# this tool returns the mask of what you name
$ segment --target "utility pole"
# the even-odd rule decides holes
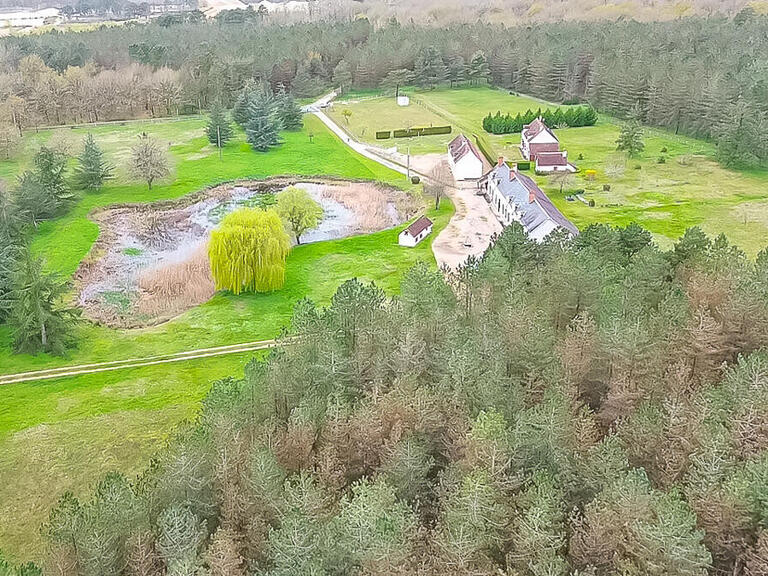
[[[217,126],[217,145],[219,154],[219,158],[220,162],[222,160],[221,139],[220,130],[220,126]]]
[[[407,177],[410,181],[411,178],[410,167],[410,146],[408,146],[407,149]]]

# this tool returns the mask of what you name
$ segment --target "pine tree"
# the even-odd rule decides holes
[[[303,124],[303,113],[293,96],[289,93],[283,93],[276,99],[276,113],[284,130],[294,131],[302,129]]]
[[[266,98],[258,98],[251,103],[249,110],[249,119],[246,125],[246,138],[255,151],[265,152],[272,148],[281,144],[279,133],[281,127],[279,121],[273,112],[272,107]]]
[[[420,85],[426,87],[433,88],[442,83],[447,79],[448,71],[437,48],[430,46],[423,51],[416,63],[416,78]]]
[[[92,134],[89,133],[85,138],[83,151],[78,160],[78,165],[75,169],[75,181],[78,187],[82,189],[99,190],[107,180],[113,177],[113,167],[106,162],[103,152],[95,141]]]
[[[348,62],[344,60],[341,60],[334,69],[332,78],[334,83],[338,88],[339,92],[342,94],[346,92],[351,86],[353,77],[351,68]]]
[[[629,157],[635,157],[643,151],[644,145],[642,138],[643,133],[641,125],[635,120],[631,120],[623,125],[618,139],[616,140],[617,146],[617,150],[622,151],[626,151]]]
[[[44,272],[42,261],[35,258],[27,251],[21,258],[12,276],[12,288],[9,296],[10,306],[10,315],[8,321],[13,333],[14,348],[19,352],[32,353],[45,352],[62,355],[71,341],[71,333],[76,317],[76,310],[61,305],[62,299],[69,289],[68,284],[60,280],[54,275]]]
[[[206,127],[206,135],[210,143],[216,146],[223,147],[231,138],[233,134],[232,126],[223,108],[217,102],[211,109],[208,123]]]
[[[470,80],[473,84],[487,83],[490,75],[490,68],[485,54],[481,51],[477,51],[472,57],[469,67],[469,71],[468,75]]]

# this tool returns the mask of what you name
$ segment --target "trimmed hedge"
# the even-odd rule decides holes
[[[530,170],[531,166],[531,162],[529,161],[522,161],[517,163],[517,169],[521,171],[526,171]]]
[[[391,138],[391,131],[379,131],[377,132],[376,133],[376,139],[379,140],[387,139]]]
[[[529,109],[523,114],[518,113],[514,118],[511,114],[502,115],[499,110],[495,115],[489,113],[483,120],[483,129],[494,134],[507,134],[521,132],[524,125],[530,124],[534,120],[540,116],[549,127],[555,127],[563,125],[570,127],[592,126],[597,122],[598,116],[595,110],[590,106],[578,106],[563,109],[559,107],[553,110],[548,108],[543,112],[540,108],[535,112]]]
[[[433,135],[452,134],[452,126],[446,126],[415,127],[408,129],[399,129],[392,132],[393,138],[419,137],[424,136]],[[389,137],[390,132],[382,131],[376,133],[377,139],[385,139]],[[380,134],[387,134],[387,137],[379,137]]]
[[[492,166],[496,164],[498,160],[498,157],[488,141],[483,137],[476,134],[472,134],[473,138],[478,148]]]

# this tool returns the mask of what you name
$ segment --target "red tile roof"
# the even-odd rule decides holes
[[[433,225],[433,222],[425,216],[422,216],[405,229],[412,237],[416,237],[422,232],[426,229]]]
[[[531,141],[530,140],[542,132],[546,131],[550,134],[557,140],[557,138],[554,134],[546,125],[543,120],[539,117],[527,125],[523,126],[523,131],[527,140]]]
[[[536,155],[536,161],[537,165],[546,166],[564,166],[568,165],[566,152],[541,152]]]

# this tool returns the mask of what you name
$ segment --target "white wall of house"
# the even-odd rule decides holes
[[[482,160],[471,153],[469,153],[460,158],[458,162],[454,162],[449,153],[449,164],[453,173],[454,177],[457,181],[480,179],[483,175],[483,164]]]
[[[538,134],[529,140],[526,137],[524,130],[521,134],[521,153],[526,160],[530,160],[530,148],[531,144],[546,144],[559,143],[558,139],[551,134],[548,130],[543,130]]]
[[[430,225],[419,234],[415,237],[410,234],[407,229],[402,231],[399,235],[399,239],[398,242],[400,246],[410,247],[414,247],[418,244],[432,232],[432,226]]]

